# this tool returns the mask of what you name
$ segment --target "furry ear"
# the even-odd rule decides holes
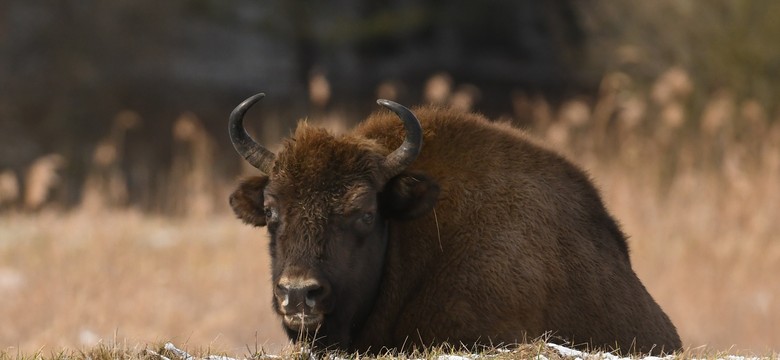
[[[433,208],[438,198],[440,190],[439,186],[431,179],[427,176],[420,173],[410,173],[404,172],[390,180],[385,186],[379,197],[380,207],[384,217],[400,220],[410,220],[422,216]]]
[[[254,176],[243,181],[234,192],[230,195],[229,202],[231,207],[240,220],[250,225],[258,226],[266,226],[266,221],[264,207],[264,194],[263,196],[264,189],[268,182],[268,176]]]

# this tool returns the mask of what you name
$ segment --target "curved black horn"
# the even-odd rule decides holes
[[[243,119],[245,114],[249,108],[265,96],[265,93],[258,93],[245,100],[236,107],[232,112],[229,119],[229,133],[231,141],[236,151],[252,165],[266,174],[269,174],[275,160],[275,155],[257,142],[248,134],[243,126]]]
[[[403,122],[406,133],[405,139],[401,146],[387,156],[385,163],[389,178],[399,174],[411,164],[416,159],[420,152],[422,147],[422,128],[420,122],[412,112],[407,108],[395,102],[383,99],[379,99],[376,103],[394,112]]]

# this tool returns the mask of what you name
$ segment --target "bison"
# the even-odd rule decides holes
[[[492,344],[512,344],[548,334],[580,346],[606,348],[625,353],[668,353],[682,348],[675,327],[632,270],[625,236],[603,204],[599,193],[583,171],[553,151],[545,149],[521,131],[507,124],[492,122],[480,115],[433,107],[419,107],[413,111],[389,100],[376,101],[387,109],[373,114],[349,133],[338,136],[302,121],[276,155],[252,139],[243,126],[243,116],[264,94],[256,94],[237,106],[230,116],[229,133],[235,149],[263,174],[244,180],[230,196],[230,206],[244,223],[268,229],[272,272],[273,306],[291,340],[305,340],[319,348],[375,353],[386,350],[403,351],[440,344],[477,346]]]

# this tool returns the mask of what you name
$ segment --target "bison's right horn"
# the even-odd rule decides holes
[[[404,170],[416,159],[420,152],[422,147],[422,128],[420,122],[412,112],[407,108],[395,102],[383,99],[378,99],[378,104],[387,108],[395,113],[403,122],[406,133],[405,139],[401,146],[387,156],[385,162],[388,178],[398,175]]]
[[[250,107],[265,96],[264,92],[252,96],[241,103],[232,111],[229,120],[229,132],[231,141],[236,151],[248,161],[253,166],[266,174],[270,174],[275,159],[275,155],[257,142],[247,133],[243,125],[243,119],[245,114]]]

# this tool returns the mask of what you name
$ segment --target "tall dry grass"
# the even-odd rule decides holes
[[[533,122],[535,131],[589,170],[601,190],[608,207],[628,233],[634,268],[649,290],[674,321],[686,345],[763,352],[780,348],[780,242],[780,116],[771,116],[764,105],[753,99],[741,99],[726,90],[716,91],[698,110],[687,97],[695,91],[684,70],[671,68],[643,93],[625,74],[612,74],[605,79],[600,97],[592,108],[578,101],[563,104],[557,111],[544,111],[544,104],[537,104]]]
[[[19,349],[24,353],[94,345],[99,341],[125,340],[129,343],[149,344],[168,340],[196,348],[210,347],[219,351],[241,352],[248,346],[266,346],[271,351],[284,344],[277,319],[271,316],[269,266],[264,233],[238,224],[230,215],[217,215],[205,220],[173,220],[147,216],[133,211],[90,213],[85,211],[68,214],[6,215],[0,220],[0,349]]]
[[[608,207],[629,235],[632,261],[636,272],[677,326],[686,346],[718,350],[751,351],[760,355],[780,348],[780,244],[780,120],[758,101],[740,98],[726,90],[714,92],[700,105],[691,99],[696,90],[683,69],[672,69],[645,89],[624,74],[615,73],[605,77],[599,97],[593,101],[573,100],[554,107],[541,98],[515,94],[513,119],[588,170],[601,190]],[[0,216],[0,349],[14,348],[30,353],[42,348],[76,347],[115,338],[143,344],[170,340],[187,346],[238,352],[258,344],[274,351],[286,343],[270,309],[269,276],[265,231],[244,226],[221,206],[206,206],[207,211],[176,218],[156,217],[125,209],[85,208],[68,213],[8,214]],[[202,166],[191,166],[198,174],[180,174],[182,179],[197,177],[192,189],[205,188]],[[224,198],[227,188],[205,198]]]

